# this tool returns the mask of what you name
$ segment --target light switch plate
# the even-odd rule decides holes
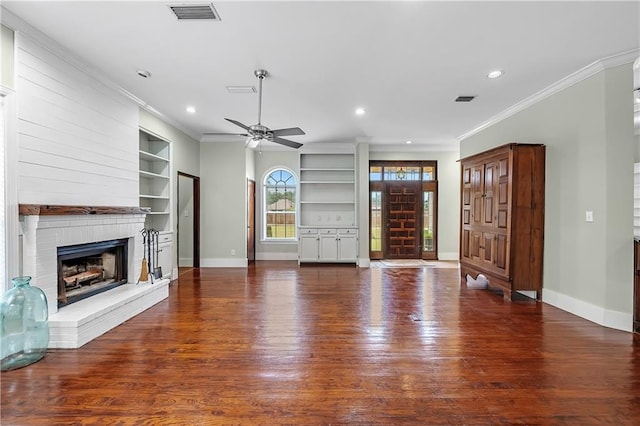
[[[586,215],[585,216],[586,222],[593,222],[593,211],[586,211]]]

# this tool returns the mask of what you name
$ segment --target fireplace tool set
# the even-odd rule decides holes
[[[143,239],[143,249],[144,247],[142,264],[140,276],[137,283],[141,281],[145,282],[151,279],[152,285],[155,279],[161,279],[163,275],[161,267],[158,260],[160,251],[159,246],[159,231],[152,228],[143,228],[141,231]]]

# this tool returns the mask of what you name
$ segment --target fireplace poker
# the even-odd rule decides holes
[[[159,264],[159,230],[153,230],[154,253],[153,270],[153,274],[156,279],[161,279],[163,274],[162,275],[162,270]]]
[[[153,236],[153,229],[147,229],[147,236],[148,234],[147,243],[147,247],[146,245],[148,260],[149,258],[148,272],[151,280],[151,284],[155,283],[154,282],[154,277],[152,273],[152,265],[153,259],[151,255],[151,247]]]

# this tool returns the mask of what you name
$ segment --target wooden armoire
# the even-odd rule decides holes
[[[526,144],[510,143],[485,152],[461,159],[461,212],[460,265],[461,277],[465,280],[468,274],[475,280],[480,273],[486,277],[491,287],[502,290],[505,299],[511,300],[513,291],[536,291],[536,299],[541,300],[543,264],[545,175],[545,146],[541,144]]]

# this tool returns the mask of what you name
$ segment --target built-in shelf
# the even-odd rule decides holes
[[[300,205],[299,223],[300,227],[332,227],[355,226],[355,205],[356,201],[355,180],[355,153],[301,153],[299,158],[300,182],[299,207]]]
[[[139,173],[141,177],[165,179],[169,179],[170,177],[155,173],[149,172],[144,171],[140,170]]]
[[[322,168],[310,168],[306,167],[308,168],[300,168],[301,173],[302,172],[307,171],[319,171],[326,172],[345,171],[354,171],[354,168],[334,168],[330,167]]]
[[[139,150],[139,158],[150,161],[160,161],[169,162],[168,158],[163,157],[159,155],[152,154],[148,152],[141,150]]]
[[[306,180],[304,181],[300,181],[301,184],[323,184],[327,185],[338,184],[344,184],[353,185],[353,180],[349,181],[328,181],[310,180]]]
[[[171,146],[170,142],[156,135],[141,129],[139,133],[139,200],[140,206],[150,209],[145,222],[145,227],[165,231],[171,231],[170,216],[170,191],[171,169]]]
[[[151,195],[141,194],[140,193],[139,198],[152,199],[158,199],[169,200],[169,197],[167,196],[157,196]]]

